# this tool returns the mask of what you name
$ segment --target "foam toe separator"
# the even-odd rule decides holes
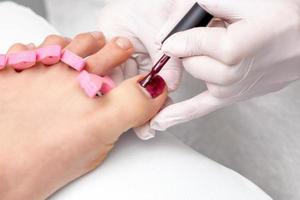
[[[13,67],[14,69],[19,70],[24,70],[33,67],[36,63],[36,61],[37,55],[35,51],[25,51],[23,52],[12,54],[7,55],[8,61],[8,65]]]
[[[6,55],[0,55],[0,70],[5,68],[7,63],[7,59]]]
[[[68,50],[64,50],[63,55],[62,53],[61,61],[66,64],[70,66],[72,68],[78,71],[82,71],[84,68],[86,64],[85,60],[79,56]]]
[[[50,46],[49,46],[37,49],[37,61],[38,61],[46,65],[52,65],[56,64],[60,61],[62,53],[62,49],[61,46],[57,45],[52,45]]]
[[[98,76],[99,75],[90,74],[86,71],[82,71],[78,77],[79,82],[81,87],[82,87],[87,95],[88,96],[92,98],[93,98],[98,94],[101,89],[103,85],[102,77]]]

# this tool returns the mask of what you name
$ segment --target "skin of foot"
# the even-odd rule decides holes
[[[31,68],[18,73],[10,66],[0,71],[0,195],[2,200],[17,200],[25,199],[38,200],[45,199],[62,187],[79,177],[91,171],[100,165],[123,133],[129,129],[143,124],[151,119],[162,107],[167,97],[167,91],[161,86],[165,84],[160,79],[160,94],[153,98],[147,91],[140,87],[138,83],[144,76],[135,77],[122,83],[116,88],[104,96],[92,99],[87,97],[81,89],[77,80],[78,72],[77,72],[61,62],[52,66],[48,66],[38,63]],[[133,47],[127,39],[119,37],[107,42],[102,33],[98,32],[79,34],[73,40],[54,35],[48,36],[40,47],[56,44],[60,45],[82,57],[87,57],[88,68],[103,66],[102,75],[109,74],[109,71],[128,59],[133,51]],[[14,44],[7,53],[16,53],[37,48],[33,45]]]

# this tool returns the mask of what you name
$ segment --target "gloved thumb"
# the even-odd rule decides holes
[[[270,23],[262,20],[242,20],[231,25],[228,28],[224,27],[204,27],[196,28],[182,32],[177,33],[173,35],[163,44],[162,49],[164,53],[178,57],[187,58],[185,57],[200,56],[208,56],[221,62],[228,65],[235,65],[240,63],[245,58],[260,50],[276,33],[269,27]],[[256,31],[252,32],[255,27]]]
[[[234,0],[226,0],[222,1],[218,0],[198,0],[199,5],[210,13],[214,16],[219,18],[226,19],[230,22],[235,19],[237,20],[242,18],[240,17],[246,12],[242,12],[242,10],[246,9],[248,13],[249,7],[247,6],[241,6],[241,4],[247,4],[244,2],[240,2],[238,3]],[[157,36],[156,41],[157,48],[161,48],[162,42],[165,38],[176,25],[186,14],[192,7],[196,2],[193,0],[184,0],[186,1],[178,0],[170,0],[170,9],[169,7],[170,12],[168,18],[166,22]]]
[[[219,17],[229,23],[226,28],[225,25],[214,27],[204,27],[196,28],[186,31],[177,33],[168,38],[162,46],[163,52],[176,57],[183,57],[200,56],[204,55],[215,59],[228,65],[236,65],[244,58],[252,54],[257,51],[270,40],[270,36],[275,34],[272,28],[272,24],[265,18],[260,18],[258,14],[255,18],[246,16],[254,15],[251,13],[250,15],[248,11],[243,12],[246,6],[242,3],[231,0],[224,1],[216,0],[199,0],[198,2],[209,12],[215,16]],[[170,31],[170,24],[174,24],[175,19],[178,23],[179,19],[174,18],[173,20],[171,17],[165,26],[169,28],[163,28],[163,32]],[[160,35],[161,42],[163,38],[162,36],[167,34],[161,34]],[[181,14],[181,19],[184,15],[182,12]],[[256,5],[254,2],[250,6]],[[179,14],[180,12],[174,11]],[[181,10],[181,8],[175,8]]]
[[[163,110],[152,120],[150,124],[150,128],[155,130],[164,131],[168,128],[172,126],[186,122],[204,116],[217,110],[227,106],[235,102],[235,99],[219,99],[214,97],[207,91],[206,91],[193,98],[183,102],[171,105],[167,107]]]

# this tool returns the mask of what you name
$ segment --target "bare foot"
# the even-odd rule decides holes
[[[136,77],[126,81],[105,96],[94,99],[88,98],[81,89],[77,80],[78,73],[62,63],[48,67],[38,63],[32,68],[17,74],[11,67],[0,71],[0,186],[0,193],[1,199],[44,199],[66,184],[99,166],[122,133],[131,128],[143,124],[152,118],[159,110],[164,103],[167,95],[167,90],[160,87],[165,83],[160,79],[152,86],[161,89],[154,99],[138,85],[138,81],[143,77]],[[59,36],[49,36],[41,46],[57,44],[83,57],[91,56],[87,60],[89,68],[97,68],[103,75],[127,59],[133,51],[131,44],[122,48],[118,44],[119,37],[106,44],[103,36],[99,33],[86,33],[78,36],[71,42]],[[9,53],[15,53],[33,48],[18,44],[9,49]]]

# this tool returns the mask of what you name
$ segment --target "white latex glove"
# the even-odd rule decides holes
[[[277,91],[287,86],[300,78],[300,1],[293,0],[199,0],[198,2],[216,17],[220,18],[224,20],[216,20],[211,23],[210,28],[197,28],[176,34],[167,40],[162,47],[163,51],[171,55],[183,58],[182,60],[185,70],[195,77],[206,82],[208,91],[186,101],[167,107],[151,121],[151,128],[158,130],[164,130],[168,127],[194,119],[231,104]],[[188,0],[177,0],[177,7],[173,9],[176,14],[167,24],[164,29],[166,35],[170,31],[170,27],[187,11],[179,4]]]
[[[300,2],[296,0],[246,0],[242,1],[236,0],[198,0],[199,3],[215,16],[224,19],[215,21],[207,28],[197,28],[184,32],[179,33],[169,38],[161,48],[164,52],[181,58],[185,69],[195,77],[205,81],[208,87],[207,91],[191,99],[178,104],[171,105],[160,112],[151,122],[151,130],[148,125],[137,130],[141,135],[152,136],[155,130],[164,130],[168,127],[200,117],[231,104],[280,90],[294,81],[299,79],[300,73],[300,19],[300,15],[298,11]],[[104,17],[101,24],[106,24],[106,29],[101,29],[117,35],[130,36],[136,39],[135,44],[145,47],[142,52],[148,59],[147,50],[152,55],[158,55],[156,47],[195,2],[194,0],[128,0],[124,2],[120,2],[107,9],[108,17]],[[137,59],[137,68],[149,70],[157,56],[151,56],[153,62],[144,66],[142,60]],[[169,74],[167,82],[177,86],[180,79],[165,70]],[[179,72],[178,65],[171,64],[167,69],[175,69]],[[154,42],[160,27],[164,27],[162,32],[158,35],[158,39]],[[129,65],[128,69],[134,69]]]
[[[130,60],[119,68],[114,70],[112,76],[114,80],[118,83],[122,82],[123,80],[139,74],[147,74],[151,69],[155,62],[162,56],[162,52],[159,49],[161,45],[154,43],[158,38],[158,34],[163,26],[164,26],[174,5],[172,0],[125,0],[127,1],[120,0],[110,1],[110,3],[100,12],[99,21],[99,30],[103,31],[107,38],[108,39],[118,36],[129,37],[135,48],[135,53]],[[174,91],[180,82],[182,74],[183,68],[180,61],[177,59],[171,59],[164,69],[162,70],[160,74],[165,80],[170,91]],[[134,130],[141,139],[148,139],[154,137],[156,131],[150,130],[149,123],[144,126]]]

